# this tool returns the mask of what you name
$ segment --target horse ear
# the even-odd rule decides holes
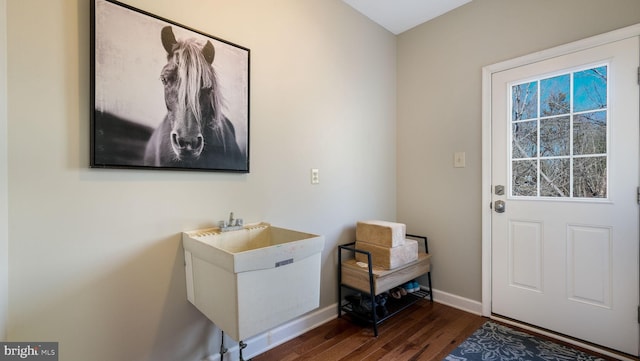
[[[203,55],[206,61],[210,64],[212,64],[215,55],[215,51],[214,47],[210,41],[207,41],[202,50]]]
[[[163,46],[169,55],[173,52],[173,47],[177,42],[177,41],[171,27],[169,26],[165,26],[161,31],[161,38]]]

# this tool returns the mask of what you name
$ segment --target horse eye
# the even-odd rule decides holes
[[[163,85],[167,85],[167,80],[165,76],[161,76],[160,79]]]

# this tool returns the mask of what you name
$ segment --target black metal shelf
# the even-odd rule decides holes
[[[381,323],[406,309],[422,299],[429,299],[433,302],[430,271],[427,272],[428,282],[426,289],[422,289],[412,292],[410,292],[398,299],[388,296],[383,307],[376,302],[376,297],[374,289],[374,277],[371,256],[369,252],[361,250],[355,248],[355,242],[338,246],[338,295],[339,299],[338,306],[338,316],[341,318],[343,313],[347,314],[351,319],[371,325],[373,328],[374,336],[378,337],[378,330],[377,326]],[[368,260],[368,269],[369,291],[365,292],[362,290],[343,283],[342,278],[342,252],[347,251],[354,253],[358,252],[366,255]],[[347,296],[343,301],[342,292],[343,287],[360,293],[362,297],[369,297],[371,300],[370,312],[358,305],[354,304],[356,300],[351,301],[347,299],[355,296]],[[423,239],[424,243],[425,253],[428,253],[427,237],[407,234],[407,237]],[[377,309],[383,309],[387,311],[378,315]]]
[[[399,299],[388,297],[384,306],[387,311],[386,313],[382,315],[378,312],[377,323],[379,324],[394,316],[398,313],[406,309],[423,299],[428,299],[430,296],[430,292],[425,290],[416,291],[403,296]],[[369,313],[358,312],[352,302],[344,301],[341,307],[342,311],[349,316],[358,320],[369,324],[373,324],[372,315]]]

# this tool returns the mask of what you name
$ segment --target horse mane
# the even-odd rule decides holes
[[[178,99],[185,100],[187,108],[192,111],[198,122],[202,126],[209,126],[214,130],[214,134],[219,133],[218,137],[224,141],[220,127],[222,127],[224,117],[222,113],[222,108],[223,102],[218,82],[217,75],[211,64],[207,62],[201,52],[202,46],[194,39],[187,39],[176,44],[173,54],[177,69],[179,82],[178,85]],[[213,111],[213,118],[210,124],[203,123],[203,119],[199,105],[200,101],[199,97],[201,89],[209,89],[209,98]]]
[[[212,65],[215,53],[214,47],[209,40],[203,45],[195,39],[176,40],[171,26],[162,28],[161,35],[162,44],[167,54],[167,64],[162,68],[160,78],[163,84],[167,113],[164,119],[151,135],[145,147],[144,164],[151,166],[166,166],[223,169],[227,167],[231,169],[243,169],[246,160],[236,141],[234,126],[223,113],[223,99],[216,71]]]

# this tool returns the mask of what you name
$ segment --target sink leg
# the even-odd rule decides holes
[[[224,354],[228,351],[227,348],[224,347],[224,331],[222,331],[221,334],[221,338],[220,355],[220,360],[222,361],[224,357]]]
[[[247,344],[242,341],[240,341],[239,344],[239,357],[240,361],[245,361],[245,359],[243,357],[243,349],[247,347]]]

